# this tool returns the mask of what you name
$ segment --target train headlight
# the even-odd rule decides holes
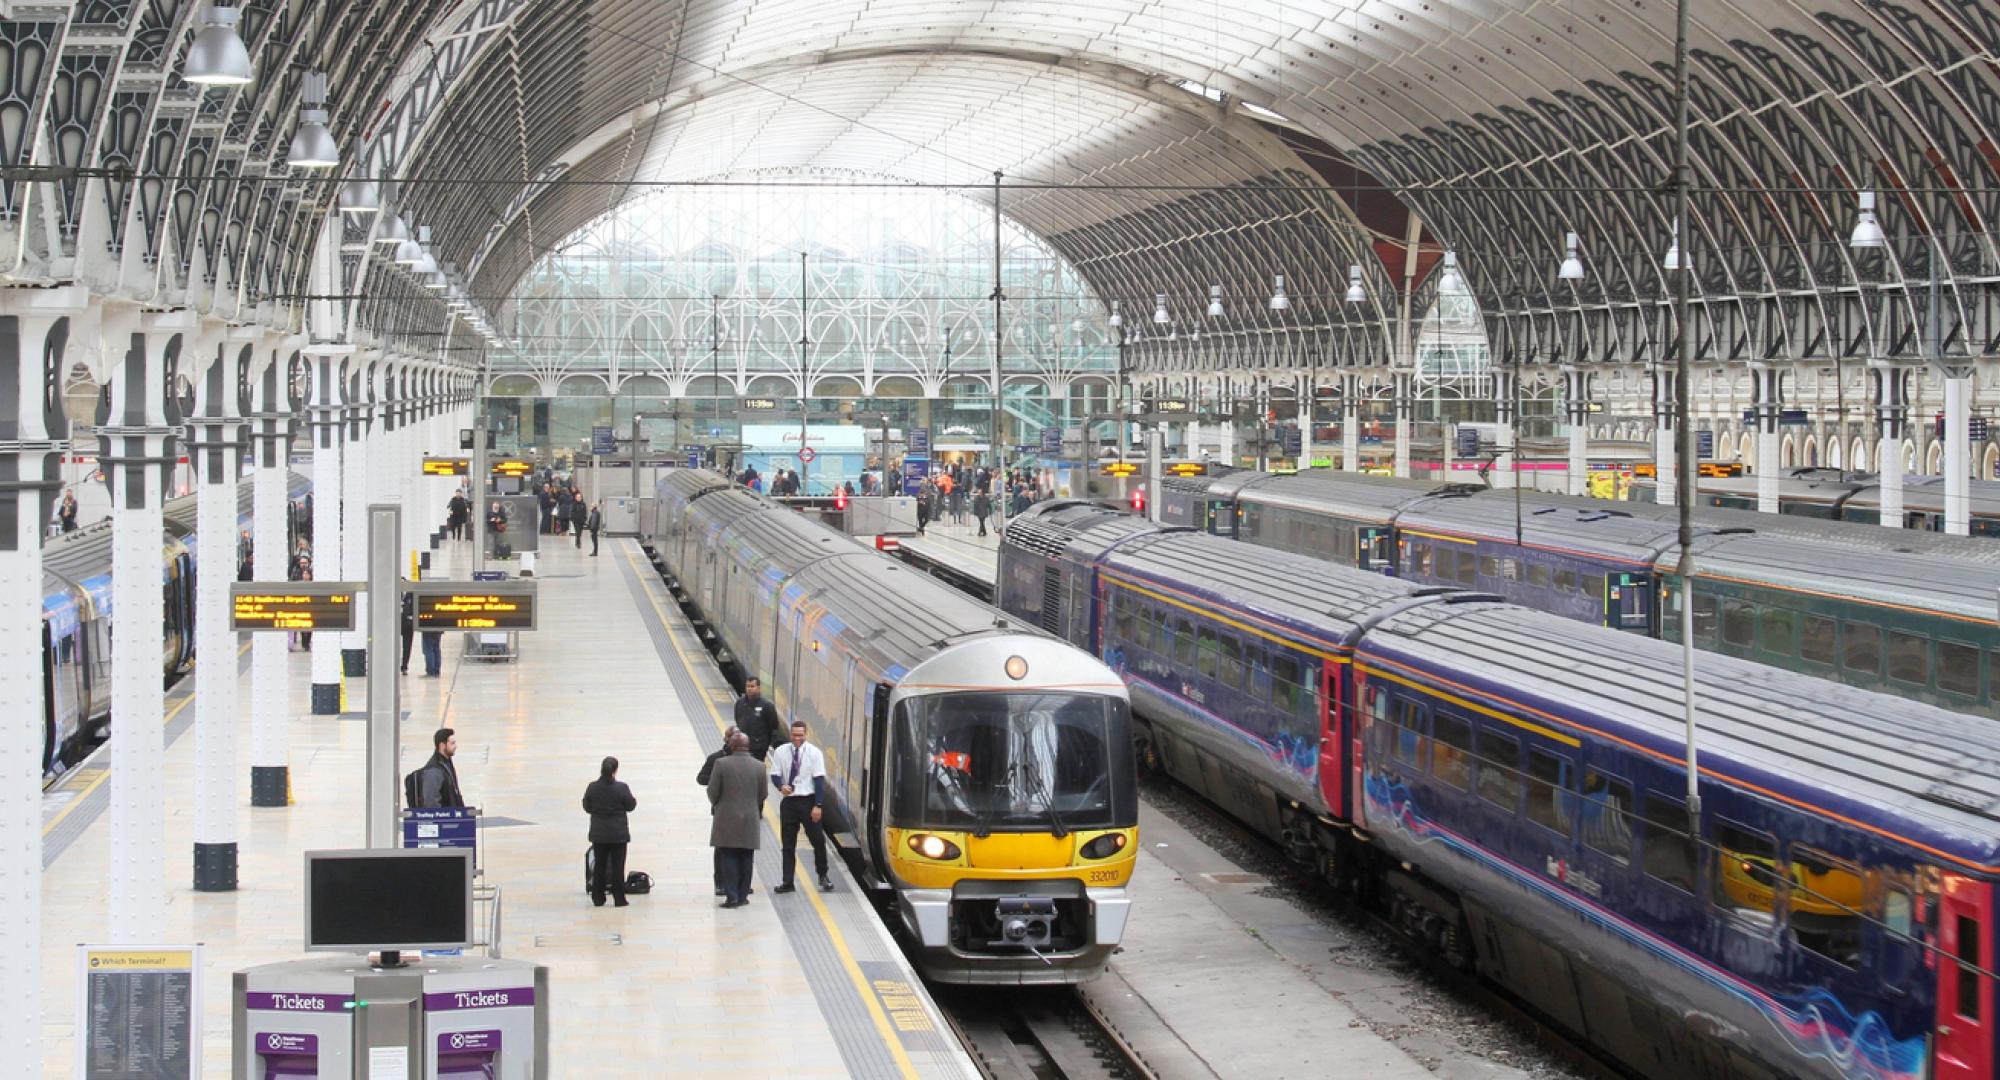
[[[1091,859],[1106,859],[1119,852],[1126,846],[1128,839],[1125,833],[1106,833],[1095,838],[1083,845],[1080,852],[1083,857]]]
[[[1016,655],[1008,658],[1005,663],[1004,669],[1009,678],[1019,681],[1025,678],[1028,672],[1028,664],[1024,657]]]
[[[913,834],[908,839],[908,846],[915,853],[926,858],[941,861],[947,861],[959,858],[962,852],[954,843],[942,837],[929,834]]]

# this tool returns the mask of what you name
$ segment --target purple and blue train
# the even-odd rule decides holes
[[[1051,502],[1009,522],[1000,550],[999,606],[1101,656],[1131,687],[1137,732],[1150,759],[1338,884],[1391,912],[1399,925],[1451,962],[1475,969],[1639,1075],[1680,1078],[1992,1078],[1995,1059],[1995,883],[2000,880],[2000,735],[1990,720],[1722,656],[1699,662],[1699,811],[1688,808],[1679,650],[1670,644],[1514,606],[1489,593],[1427,585],[1158,525],[1097,505]]]

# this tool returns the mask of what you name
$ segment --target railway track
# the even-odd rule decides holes
[[[983,1076],[991,1080],[1153,1080],[1157,1076],[1135,1050],[1074,988],[992,990],[933,987],[933,992],[945,1016]]]

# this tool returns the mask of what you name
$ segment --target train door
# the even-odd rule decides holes
[[[1612,572],[1605,577],[1605,625],[1610,628],[1650,635],[1653,631],[1655,576],[1645,572]]]
[[[895,768],[890,756],[892,743],[889,705],[891,685],[879,682],[873,689],[871,721],[868,729],[871,748],[868,757],[868,772],[864,775],[865,825],[857,822],[857,829],[865,830],[860,840],[878,878],[886,880],[889,864],[881,845],[884,834],[884,813],[893,793],[889,785],[894,782]],[[912,746],[909,751],[916,753],[920,749]]]
[[[1322,734],[1319,759],[1319,780],[1325,805],[1336,816],[1346,820],[1350,815],[1347,787],[1352,733],[1348,731],[1341,702],[1342,674],[1349,666],[1322,659],[1319,665],[1317,712]]]
[[[1395,572],[1395,546],[1392,527],[1384,525],[1364,525],[1357,527],[1356,549],[1358,557],[1357,564],[1361,569],[1385,573],[1393,576]]]
[[[1938,962],[1937,1018],[1934,1048],[1934,1080],[1970,1080],[1992,1076],[1994,1056],[1993,980],[1986,975],[1994,967],[1993,924],[1993,885],[1947,874],[1944,879],[1938,915],[1938,940],[1942,954]]]
[[[1238,534],[1236,511],[1232,500],[1208,500],[1206,506],[1205,531],[1213,535],[1236,539]]]

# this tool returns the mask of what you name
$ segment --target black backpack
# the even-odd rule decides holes
[[[652,880],[647,873],[640,871],[633,871],[628,874],[625,886],[625,892],[629,895],[638,895],[649,894],[653,886]]]

